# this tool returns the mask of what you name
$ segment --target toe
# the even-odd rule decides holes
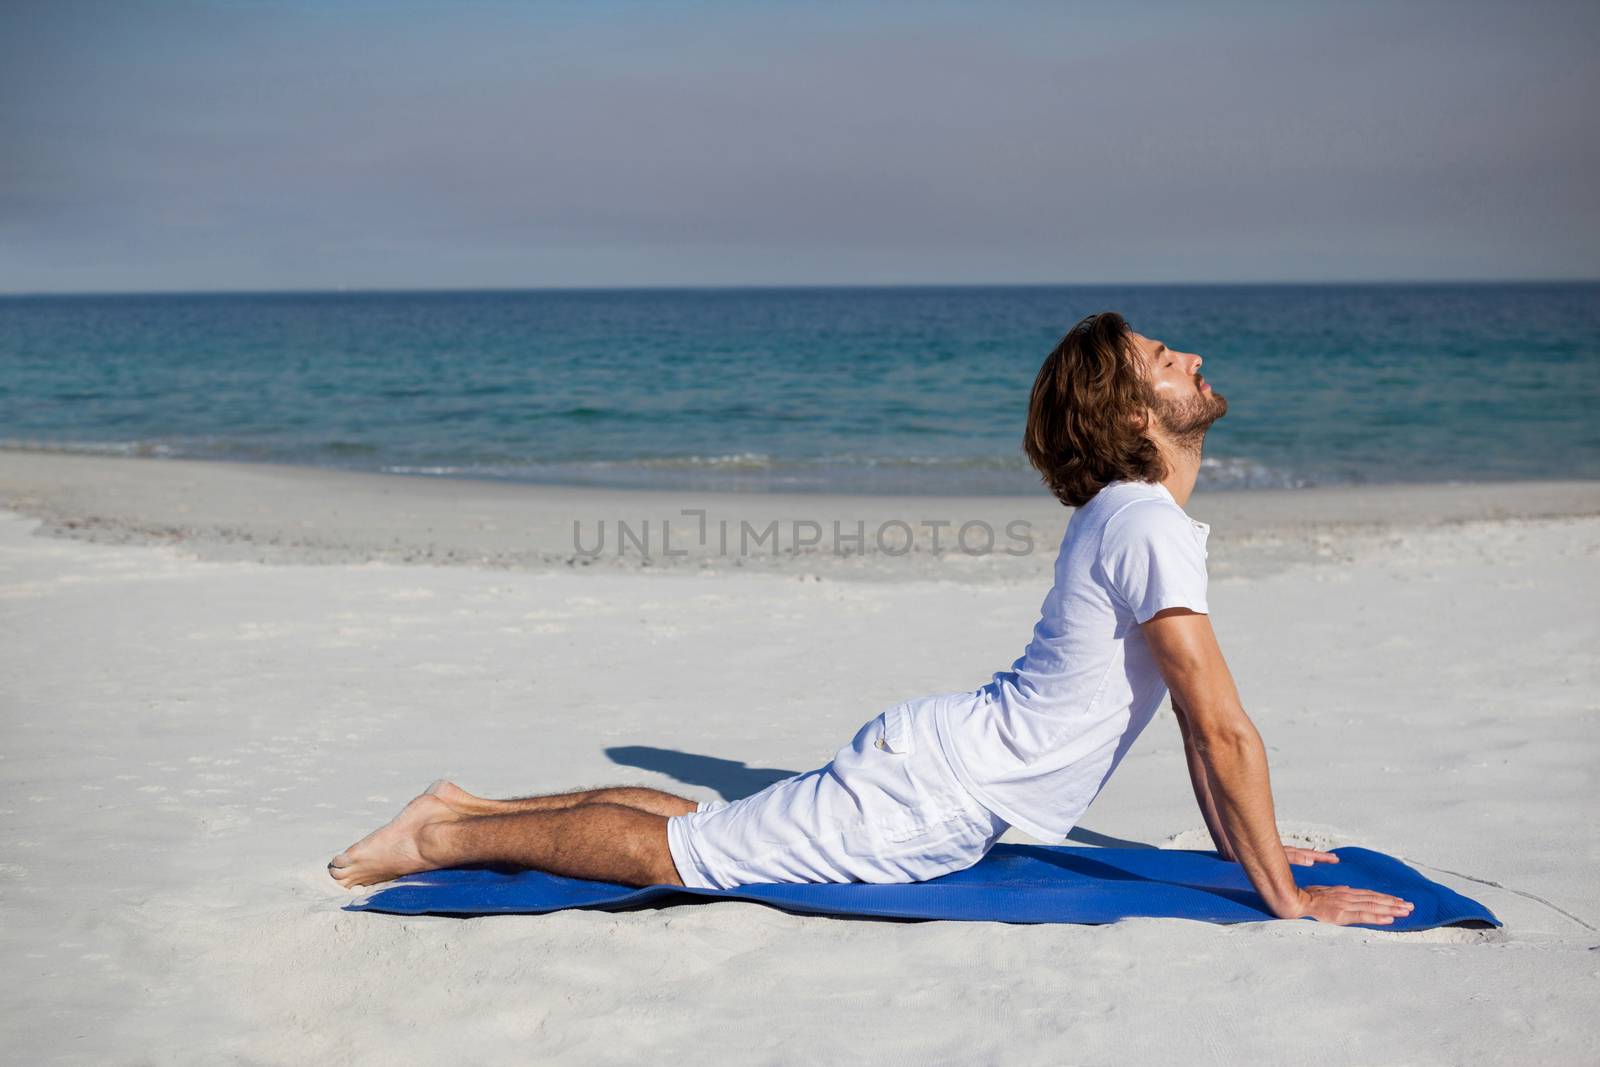
[[[361,873],[353,868],[346,868],[333,872],[333,877],[343,888],[350,889],[359,887],[362,883]]]

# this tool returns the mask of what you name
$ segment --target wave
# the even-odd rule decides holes
[[[1305,488],[1317,483],[1312,480],[1282,469],[1273,467],[1253,459],[1242,457],[1212,458],[1203,456],[1197,482],[1201,487],[1209,489],[1286,489]]]
[[[116,441],[48,440],[0,438],[0,449],[25,452],[170,458],[180,455],[180,450],[169,444],[146,440]]]

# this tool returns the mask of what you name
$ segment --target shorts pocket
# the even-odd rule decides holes
[[[879,749],[897,755],[910,755],[914,750],[914,740],[909,709],[904,703],[886,710],[879,718],[875,726],[874,746]]]

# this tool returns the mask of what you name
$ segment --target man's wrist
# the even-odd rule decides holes
[[[1302,912],[1302,892],[1280,851],[1276,863],[1268,861],[1270,868],[1283,864],[1281,872],[1261,871],[1259,879],[1251,879],[1271,913],[1280,918],[1297,918]]]
[[[1269,902],[1269,909],[1278,919],[1291,919],[1300,918],[1304,913],[1304,908],[1301,899],[1301,891],[1297,888],[1294,893],[1293,897],[1286,902],[1282,901],[1275,903]]]

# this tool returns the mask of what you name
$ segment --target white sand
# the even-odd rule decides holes
[[[491,795],[633,781],[709,798],[820,764],[862,722],[892,700],[979,685],[1021,652],[1048,584],[1054,541],[1030,557],[986,562],[926,552],[843,561],[815,552],[752,564],[706,554],[672,562],[567,564],[571,520],[707,503],[752,517],[1027,516],[1058,531],[1065,512],[1049,501],[918,501],[639,495],[350,476],[276,468],[0,453],[0,959],[0,1045],[11,1062],[635,1062],[693,1056],[704,1062],[1594,1063],[1600,1056],[1600,832],[1597,815],[1600,491],[1591,484],[1195,496],[1190,513],[1218,526],[1212,544],[1214,622],[1269,752],[1286,837],[1384,849],[1491,906],[1506,929],[1403,934],[1284,922],[1231,926],[1148,919],[1097,927],[823,920],[742,904],[463,920],[347,914],[322,865],[439,774]],[[1170,714],[1162,713],[1079,828],[1084,841],[1207,846]]]

